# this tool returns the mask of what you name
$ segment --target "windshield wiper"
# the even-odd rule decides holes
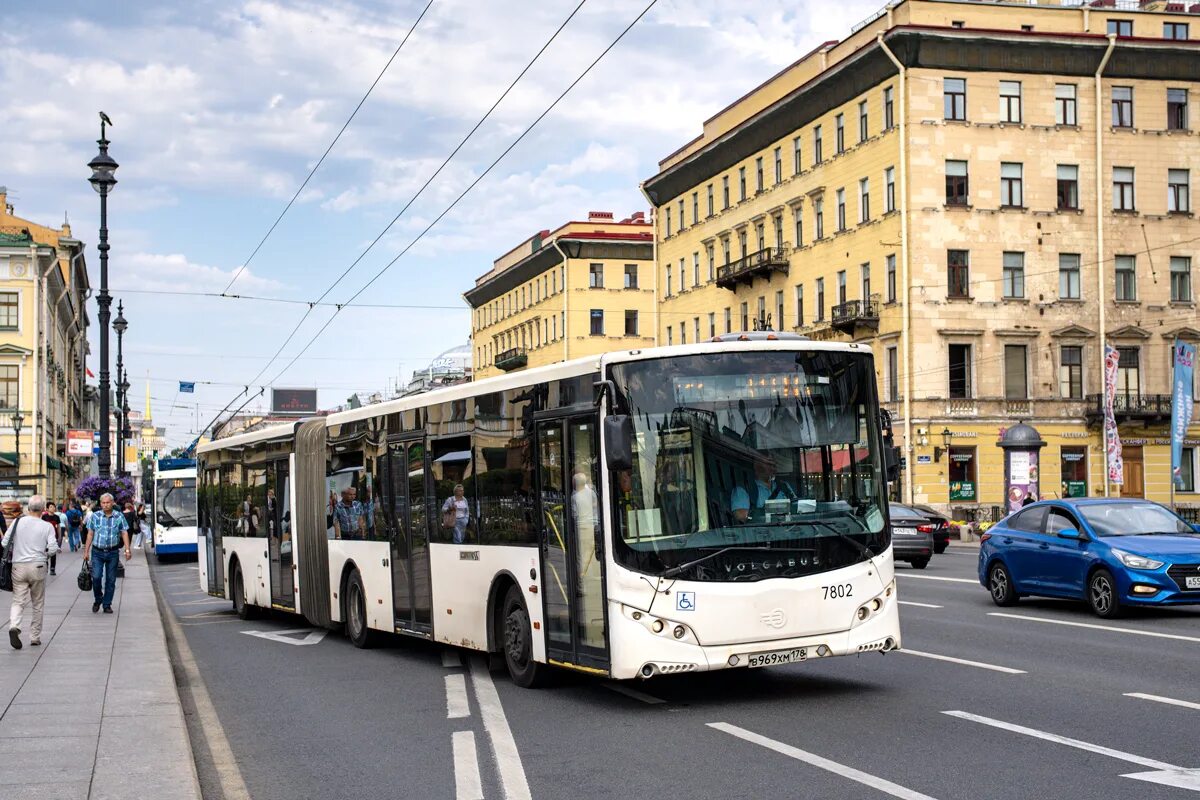
[[[662,578],[670,578],[680,574],[697,565],[730,551],[740,550],[761,551],[769,551],[773,548],[767,547],[750,547],[738,545],[721,548],[693,560],[669,569],[663,572],[659,577]]]
[[[873,559],[876,554],[863,544],[848,535],[829,523],[819,520],[799,520],[794,526],[809,525],[819,526],[831,531],[834,535],[858,549],[860,553],[869,559]]]

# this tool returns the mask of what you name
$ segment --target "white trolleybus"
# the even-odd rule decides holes
[[[199,447],[201,586],[245,616],[267,607],[302,614],[312,625],[343,628],[355,645],[366,647],[382,632],[412,635],[501,656],[517,685],[535,686],[553,665],[621,679],[741,667],[758,667],[901,647],[885,485],[896,458],[881,428],[871,350],[859,345],[812,342],[794,335],[753,333],[721,336],[709,343],[610,353],[516,373],[214,441]]]
[[[153,519],[153,544],[156,556],[161,560],[166,555],[196,555],[198,550],[197,525],[197,469],[195,460],[186,458],[160,459],[155,462],[152,505]]]

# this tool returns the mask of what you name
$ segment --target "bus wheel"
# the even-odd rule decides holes
[[[534,661],[532,650],[533,641],[529,617],[520,589],[514,585],[508,591],[503,606],[502,628],[503,632],[503,653],[508,671],[514,683],[524,688],[534,688],[545,683],[548,667]]]
[[[234,610],[238,617],[243,620],[248,620],[254,618],[254,607],[246,602],[243,577],[240,563],[234,567],[231,583],[231,590]]]
[[[347,587],[346,598],[346,629],[348,637],[354,646],[365,649],[373,646],[375,639],[367,621],[367,608],[365,592],[359,571],[355,570],[351,575]]]

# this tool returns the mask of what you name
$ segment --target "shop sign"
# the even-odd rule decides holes
[[[1073,480],[1063,482],[1064,496],[1068,498],[1079,498],[1086,497],[1086,482]]]
[[[976,501],[976,492],[974,482],[968,481],[951,481],[950,486],[949,500],[954,501]]]
[[[929,455],[917,455],[917,464],[928,464],[932,463],[932,457]]]

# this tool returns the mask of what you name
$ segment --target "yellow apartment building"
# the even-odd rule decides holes
[[[653,229],[642,211],[616,222],[610,212],[590,212],[587,221],[570,221],[553,231],[543,230],[500,257],[464,296],[473,311],[471,340],[474,379],[486,378],[506,372],[614,350],[653,345],[655,338],[655,271],[653,267]]]
[[[90,292],[83,243],[73,238],[69,224],[59,228],[44,226],[15,216],[6,188],[0,187],[0,499],[24,499],[37,492],[58,503],[68,496],[77,479],[88,473],[91,459],[66,457],[67,429],[88,427],[85,387],[88,318],[85,305]],[[19,435],[15,422],[20,417]]]
[[[705,122],[701,135],[664,159],[642,188],[654,207],[662,343],[691,342],[723,331],[764,327],[873,346],[881,399],[894,417],[905,460],[899,496],[977,518],[989,518],[1004,507],[1004,458],[997,443],[1004,430],[1023,420],[1041,433],[1040,492],[1042,497],[1121,494],[1167,501],[1169,494],[1170,349],[1173,339],[1200,340],[1192,273],[1200,254],[1192,185],[1200,176],[1200,15],[1163,2],[899,0],[860,24],[841,42],[826,42]],[[1104,341],[1120,350],[1115,409],[1124,448],[1125,483],[1107,486],[1101,433]],[[1196,480],[1200,425],[1188,433],[1180,509],[1200,508]]]

